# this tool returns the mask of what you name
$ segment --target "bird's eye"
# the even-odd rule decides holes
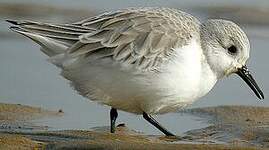
[[[233,45],[228,48],[228,52],[233,55],[237,53],[237,48]]]

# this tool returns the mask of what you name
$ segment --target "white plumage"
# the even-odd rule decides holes
[[[183,47],[175,49],[176,52],[169,63],[165,63],[157,72],[153,72],[134,69],[132,66],[122,64],[115,62],[109,58],[86,64],[83,66],[78,62],[79,67],[73,64],[72,68],[66,69],[63,73],[63,75],[75,83],[74,87],[79,91],[83,93],[83,95],[91,99],[111,106],[115,108],[134,113],[141,114],[145,112],[152,114],[159,113],[164,113],[178,110],[186,105],[191,103],[198,98],[206,94],[213,86],[216,82],[217,78],[210,68],[208,64],[205,62],[201,47],[198,44],[194,39],[190,44]]]
[[[49,61],[62,69],[61,75],[70,81],[75,90],[85,97],[98,102],[112,107],[110,114],[111,120],[111,132],[115,132],[115,123],[117,116],[117,109],[137,114],[143,114],[144,118],[160,130],[167,135],[174,135],[162,127],[162,126],[148,114],[161,114],[176,111],[190,104],[210,91],[218,80],[233,73],[237,73],[251,88],[260,99],[265,98],[262,92],[248,70],[245,65],[249,57],[250,45],[247,36],[237,25],[230,21],[213,19],[208,20],[202,23],[192,16],[184,12],[175,9],[165,8],[131,8],[103,14],[74,23],[68,24],[58,24],[44,23],[29,21],[8,21],[14,24],[11,29],[32,39],[41,46],[41,51],[49,56]]]
[[[103,14],[71,24],[54,24],[25,21],[20,22],[7,20],[15,25],[11,29],[28,37],[41,45],[41,50],[50,57],[49,60],[62,69],[61,75],[70,81],[72,86],[83,96],[100,103],[108,105],[112,107],[110,112],[111,126],[111,132],[115,132],[115,124],[117,116],[117,109],[137,114],[143,114],[143,117],[165,134],[169,136],[173,135],[148,114],[158,114],[176,111],[182,108],[208,93],[219,79],[230,74],[235,73],[242,77],[260,99],[265,98],[262,92],[246,67],[245,64],[249,57],[250,46],[247,36],[237,25],[230,21],[213,19],[202,23],[192,16],[179,10],[167,8],[131,8]]]

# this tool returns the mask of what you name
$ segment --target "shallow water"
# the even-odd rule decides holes
[[[60,70],[46,61],[47,57],[38,50],[39,46],[21,36],[17,36],[20,38],[1,38],[0,43],[0,66],[1,70],[0,77],[0,102],[13,103],[17,103],[40,107],[55,110],[62,109],[65,114],[63,117],[40,120],[35,120],[34,122],[49,126],[52,130],[63,129],[89,129],[93,127],[100,126],[109,125],[109,107],[99,105],[80,96],[68,86],[68,81],[58,75]],[[266,98],[262,101],[258,100],[246,84],[238,77],[234,75],[219,82],[209,94],[193,104],[191,107],[213,106],[220,105],[248,105],[269,106],[269,102],[267,97],[269,90],[269,77],[268,56],[269,56],[268,45],[269,38],[254,35],[253,33],[269,33],[269,27],[249,26],[245,25],[244,29],[249,35],[249,39],[252,45],[251,58],[248,66],[253,73],[264,92]],[[181,134],[187,130],[205,127],[207,124],[203,122],[197,117],[179,113],[173,113],[155,117],[166,127],[177,134]],[[143,120],[142,116],[138,116],[123,112],[119,113],[118,123],[126,123],[130,128],[150,134],[161,134],[155,129],[145,121]],[[130,1],[121,3],[120,6],[112,5],[108,8],[108,5],[101,5],[102,1],[96,1],[89,6],[89,3],[81,1],[80,5],[84,4],[92,8],[101,9],[113,9],[130,6],[137,6]],[[149,6],[172,6],[176,1],[169,0],[166,4],[154,2],[156,3],[138,4]],[[0,31],[8,32],[8,24],[0,20]],[[78,4],[69,3],[68,6],[79,6]],[[189,3],[186,5],[179,5],[183,7],[187,7],[193,4]],[[61,1],[57,1],[56,5],[62,4]],[[8,34],[16,34],[9,31]],[[198,15],[203,17],[203,14]],[[51,1],[49,4],[53,4]]]

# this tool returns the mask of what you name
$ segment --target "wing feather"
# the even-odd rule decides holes
[[[101,56],[97,58],[111,57],[114,60],[126,64],[135,66],[136,68],[149,70],[157,68],[161,62],[167,60],[167,56],[173,53],[174,49],[177,47],[186,45],[192,37],[199,37],[199,21],[190,15],[175,9],[161,8],[141,8],[139,9],[126,9],[111,13],[107,13],[72,24],[74,25],[83,27],[92,28],[96,31],[89,33],[83,34],[79,36],[79,41],[76,43],[69,49],[67,54],[76,57],[84,56],[80,58],[91,60],[91,57]]]

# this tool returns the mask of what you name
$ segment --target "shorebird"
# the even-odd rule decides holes
[[[120,10],[101,14],[75,23],[65,24],[44,23],[31,21],[22,21],[6,20],[14,25],[10,29],[23,35],[30,38],[41,46],[41,51],[49,56],[49,61],[62,69],[61,75],[70,81],[73,88],[83,96],[99,103],[111,106],[110,117],[111,132],[114,133],[116,120],[118,116],[117,109],[140,115],[166,135],[173,136],[174,134],[170,132],[159,124],[151,115],[154,114],[161,114],[176,111],[185,107],[209,92],[216,83],[216,82],[224,77],[234,73],[238,74],[252,89],[259,99],[264,99],[264,95],[251,75],[246,66],[246,62],[249,58],[250,44],[246,34],[241,30],[239,26],[229,20],[211,19],[201,22],[191,15],[176,9],[166,8],[128,8]]]

